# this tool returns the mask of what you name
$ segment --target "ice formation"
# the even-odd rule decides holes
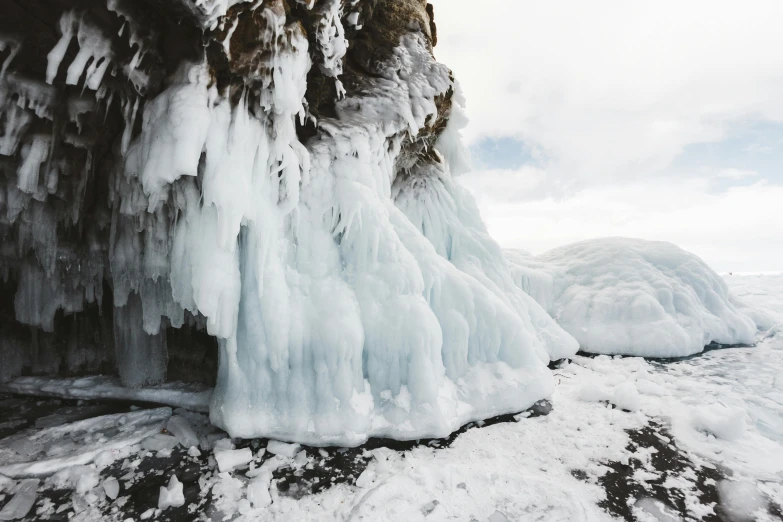
[[[92,373],[116,367],[125,386],[144,387],[162,383],[177,370],[192,378],[213,348],[219,354],[210,418],[234,437],[264,436],[301,443],[355,445],[374,435],[408,439],[446,435],[467,421],[522,410],[552,391],[553,381],[544,363],[574,354],[578,345],[532,298],[515,286],[499,246],[488,236],[471,197],[452,179],[468,165],[459,131],[465,122],[461,92],[448,69],[433,59],[434,25],[425,1],[264,0],[256,2],[171,0],[169,17],[151,17],[143,2],[108,0],[103,18],[75,7],[62,12],[44,60],[25,41],[2,45],[16,53],[0,86],[2,177],[0,233],[4,242],[0,266],[13,301],[14,330],[0,344],[10,363],[0,375],[6,381],[24,372],[47,375]]]
[[[562,327],[579,341],[581,349],[587,352],[655,357],[680,357],[700,352],[710,343],[730,345],[755,343],[757,328],[755,322],[736,306],[736,298],[732,297],[724,280],[697,257],[670,243],[621,238],[608,238],[582,242],[552,250],[536,257],[517,251],[505,252],[516,284],[540,303]]]

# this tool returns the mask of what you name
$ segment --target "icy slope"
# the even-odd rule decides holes
[[[755,342],[757,329],[755,322],[738,308],[723,279],[697,257],[669,243],[620,238],[608,238],[582,242],[552,250],[536,257],[517,251],[506,252],[516,284],[544,306],[563,328],[577,339],[582,350],[594,353],[633,355],[651,357],[678,357],[700,352],[708,343],[730,344],[751,344]]]
[[[12,303],[0,302],[15,320],[0,347],[12,363],[0,376],[5,381],[24,371],[42,375],[91,373],[115,365],[123,384],[134,387],[160,384],[183,362],[199,367],[212,339],[218,347],[217,381],[211,404],[211,420],[237,437],[265,436],[317,445],[356,445],[373,435],[406,439],[445,435],[468,421],[524,409],[551,392],[553,383],[544,363],[573,354],[578,346],[533,299],[515,287],[499,246],[488,237],[472,199],[452,179],[467,163],[458,130],[464,123],[459,90],[449,70],[433,58],[434,24],[424,1],[264,1],[155,2],[154,9],[171,8],[164,16],[151,17],[145,4],[116,0],[86,12],[76,4],[61,13],[44,54],[24,40],[1,40],[21,53],[0,83],[3,155],[0,233],[5,243],[0,264]],[[78,351],[85,337],[92,348]]]

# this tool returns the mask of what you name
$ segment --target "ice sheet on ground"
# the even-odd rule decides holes
[[[141,410],[124,414],[108,415],[32,432],[22,432],[0,441],[0,474],[10,477],[26,477],[47,476],[68,467],[87,464],[100,455],[106,455],[118,458],[133,445],[159,433],[171,415],[171,408],[161,408],[150,410]],[[19,451],[22,441],[24,449]]]
[[[147,388],[129,388],[122,385],[117,378],[105,376],[92,376],[88,377],[61,378],[39,377],[19,377],[8,383],[0,384],[0,392],[15,393],[26,395],[89,400],[90,399],[110,399],[128,401],[137,401],[161,404],[173,407],[180,407],[202,412],[208,412],[212,390],[194,384],[176,383],[169,383]]]

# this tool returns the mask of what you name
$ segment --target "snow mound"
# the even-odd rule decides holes
[[[505,252],[516,284],[539,302],[565,330],[576,338],[582,350],[593,353],[630,355],[650,357],[679,357],[701,352],[706,345],[713,343],[729,345],[755,343],[757,328],[754,320],[737,307],[724,280],[696,256],[670,243],[621,238],[607,238],[586,241],[555,249],[536,257],[517,251]]]

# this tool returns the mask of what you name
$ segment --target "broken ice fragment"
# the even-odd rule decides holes
[[[108,477],[103,483],[103,488],[108,498],[113,500],[117,498],[120,488],[119,483],[116,478],[112,477]]]
[[[640,397],[635,385],[633,382],[629,381],[615,387],[611,401],[616,406],[621,409],[631,412],[637,411],[640,407]]]
[[[236,450],[217,450],[213,453],[220,472],[228,472],[247,464],[253,459],[253,454],[250,448],[244,448]]]
[[[267,471],[262,473],[248,484],[247,489],[247,499],[252,503],[254,508],[256,509],[265,507],[271,504],[272,500],[269,491],[269,487],[271,480],[271,473]]]
[[[171,416],[167,424],[167,431],[175,437],[184,448],[189,448],[194,446],[198,446],[199,441],[198,437],[189,422],[185,417],[179,415]]]
[[[270,440],[268,444],[266,450],[273,454],[289,458],[293,458],[299,450],[301,445],[297,444],[291,444],[283,442],[278,441]]]
[[[167,509],[170,507],[180,507],[184,505],[185,501],[183,487],[182,483],[177,479],[176,475],[172,475],[172,476],[167,487],[161,487],[158,504],[158,509],[163,510]]]

